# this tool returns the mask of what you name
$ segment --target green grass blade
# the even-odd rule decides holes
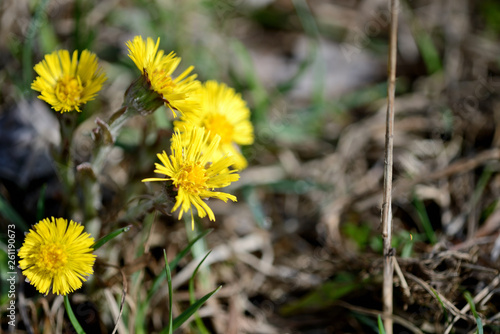
[[[435,244],[437,242],[437,238],[433,229],[424,204],[421,200],[414,196],[414,198],[413,202],[419,218],[425,233],[428,239],[431,244]]]
[[[431,290],[439,302],[444,312],[444,316],[446,320],[448,320],[448,316],[447,309],[444,304],[436,290],[431,287],[430,286]]]
[[[174,330],[180,327],[183,323],[187,321],[187,319],[197,311],[208,299],[222,288],[222,286],[219,286],[218,288],[202,297],[197,302],[192,305],[180,315],[176,318],[174,319],[173,324],[173,328]]]
[[[126,232],[130,230],[131,225],[130,225],[114,231],[103,237],[92,245],[91,247],[95,250],[96,250],[106,243],[119,235],[124,232]]]
[[[384,327],[382,320],[381,315],[379,314],[377,319],[378,323],[379,334],[384,334],[386,333]]]
[[[189,284],[189,288],[190,302],[192,306],[195,302],[195,297],[194,280],[199,268],[211,252],[212,251],[209,251],[200,262],[196,268],[195,269],[190,279]],[[209,332],[198,315],[199,314],[195,314],[195,321],[197,326],[199,330],[202,334],[209,334]]]
[[[478,334],[483,334],[483,327],[482,323],[481,318],[477,317],[479,318],[476,318],[477,325],[478,331],[477,330]]]
[[[169,265],[171,271],[175,268],[180,260],[190,251],[192,247],[196,242],[210,233],[214,229],[208,229],[197,236],[173,259]],[[162,273],[155,279],[151,289],[148,294],[148,301],[154,294],[159,288],[166,276],[166,272],[162,270]]]
[[[177,255],[171,263],[170,266],[171,269],[175,268],[180,260],[187,254],[195,243],[213,231],[213,229],[208,229],[197,236]]]
[[[72,310],[69,300],[68,295],[65,295],[64,298],[64,303],[67,314],[69,319],[75,330],[78,334],[85,334],[85,332],[82,327],[81,327]]]
[[[483,328],[482,321],[477,312],[476,309],[473,299],[471,295],[467,290],[464,294],[464,296],[467,301],[468,302],[472,312],[477,324],[477,333],[479,334],[483,334]]]
[[[168,326],[160,333],[163,334],[171,334],[173,331],[173,317],[172,313],[173,301],[173,294],[172,283],[170,267],[166,254],[166,251],[164,250],[165,267],[165,271],[166,275],[168,288],[169,292],[169,315]]]
[[[202,264],[211,252],[212,251],[209,251],[200,262],[195,269],[190,279],[189,284],[190,302],[192,304],[194,304],[195,300],[194,287],[194,279],[198,271],[198,270]]]
[[[422,30],[418,30],[416,37],[416,41],[422,57],[424,61],[426,67],[429,74],[431,74],[441,70],[442,67],[439,54],[430,35],[426,32]]]

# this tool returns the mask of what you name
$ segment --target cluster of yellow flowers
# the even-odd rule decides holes
[[[165,176],[148,178],[142,182],[164,181],[177,192],[175,204],[172,211],[179,209],[179,219],[189,210],[194,225],[193,206],[201,218],[208,216],[210,220],[215,220],[214,213],[203,199],[212,198],[236,201],[236,196],[214,190],[225,187],[239,179],[238,172],[247,166],[247,161],[241,153],[238,145],[251,145],[254,140],[253,127],[250,121],[250,112],[240,94],[224,84],[215,81],[199,82],[192,65],[176,77],[172,76],[182,60],[172,52],[166,55],[164,51],[159,49],[159,37],[155,44],[154,39],[137,36],[127,43],[129,56],[141,72],[141,76],[131,85],[125,94],[124,107],[133,109],[143,115],[147,115],[163,104],[171,110],[175,119],[173,123],[174,131],[171,141],[170,155],[164,151],[157,155],[161,163],[156,163],[155,172]],[[87,276],[93,273],[95,257],[92,253],[93,240],[80,224],[61,218],[40,220],[26,236],[25,241],[19,252],[21,269],[26,277],[44,295],[50,292],[65,295],[81,287]],[[85,49],[78,58],[78,52],[74,51],[71,58],[68,50],[60,50],[48,55],[34,69],[38,76],[32,84],[32,89],[41,93],[38,97],[51,105],[53,109],[61,113],[81,110],[81,106],[94,99],[107,78],[99,67],[96,55]]]

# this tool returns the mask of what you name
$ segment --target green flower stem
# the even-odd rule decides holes
[[[91,164],[95,175],[97,175],[101,172],[105,162],[122,127],[132,116],[137,115],[137,111],[127,106],[122,106],[119,110],[115,112],[108,123],[98,123],[102,138],[94,153],[94,158]]]
[[[96,131],[96,140],[97,144],[93,156],[94,158],[91,163],[82,163],[77,168],[78,174],[83,196],[83,206],[84,215],[87,227],[94,235],[99,235],[100,229],[102,224],[98,216],[98,211],[101,207],[101,192],[99,182],[99,176],[104,166],[106,160],[121,129],[128,119],[138,113],[127,107],[123,107],[114,113],[107,124],[99,119],[95,122],[99,125]]]
[[[64,303],[67,314],[69,319],[75,330],[78,334],[85,334],[85,332],[79,323],[77,319],[72,310],[69,300],[68,295],[65,295],[64,298]]]
[[[62,113],[58,119],[60,124],[60,129],[61,141],[60,150],[59,155],[60,153],[61,160],[67,162],[69,166],[71,159],[71,148],[74,132],[76,127],[77,119],[78,115],[74,112],[70,113]]]
[[[92,222],[93,228],[93,232],[97,235],[100,228],[100,221],[97,216],[98,211],[101,205],[101,193],[99,185],[99,177],[104,167],[105,163],[122,128],[130,118],[137,115],[148,116],[165,103],[159,94],[153,91],[147,77],[141,76],[130,85],[124,95],[124,101],[121,108],[116,111],[111,117],[107,123],[99,119],[96,119],[97,128],[93,131],[96,146],[95,146],[92,159],[90,163],[81,164],[77,169],[82,172],[83,177],[83,190],[85,214],[86,220]]]
[[[96,121],[99,127],[97,135],[101,138],[97,138],[100,142],[94,155],[92,166],[95,174],[98,175],[102,169],[105,161],[121,129],[128,119],[135,115],[148,116],[164,104],[162,97],[157,93],[151,89],[151,85],[146,76],[141,76],[130,84],[124,95],[124,101],[121,108],[113,114],[107,124],[99,120]]]
[[[81,206],[85,219],[85,224],[88,232],[94,235],[99,235],[100,229],[102,224],[97,214],[102,205],[101,203],[100,196],[99,184],[95,175],[91,167],[90,163],[82,163],[76,167],[77,175],[77,181],[83,196],[83,202]]]
[[[69,208],[71,212],[76,213],[79,209],[79,207],[76,196],[74,196],[75,190],[75,174],[74,165],[71,154],[71,148],[74,131],[76,126],[77,116],[75,113],[64,113],[57,119],[59,120],[60,134],[61,139],[60,146],[52,151],[52,155],[55,163],[55,168],[63,188],[65,204]]]
[[[102,203],[101,205],[100,197],[93,196],[100,193],[99,184],[94,180],[84,180],[82,185],[83,195],[85,199],[83,208],[84,208],[85,217],[92,218],[96,216],[99,209],[101,209]]]

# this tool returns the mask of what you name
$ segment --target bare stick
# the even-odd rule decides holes
[[[393,310],[393,295],[394,251],[391,247],[392,219],[392,211],[391,209],[393,159],[394,107],[396,72],[397,40],[397,12],[399,9],[399,0],[390,0],[391,21],[388,66],[388,85],[386,129],[385,155],[384,178],[383,206],[382,207],[382,235],[384,242],[384,262],[382,298],[383,302],[383,315],[385,331],[388,334],[393,334],[393,320],[392,316]]]

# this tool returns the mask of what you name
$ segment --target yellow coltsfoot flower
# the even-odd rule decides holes
[[[145,77],[151,91],[157,94],[168,108],[172,110],[174,117],[176,116],[176,111],[183,113],[193,111],[198,109],[198,103],[193,97],[193,93],[200,85],[196,78],[196,74],[189,75],[195,67],[189,66],[185,71],[175,78],[172,76],[179,64],[181,60],[173,51],[166,55],[163,50],[159,50],[159,37],[155,44],[153,39],[148,37],[146,41],[140,36],[136,36],[132,41],[127,42],[127,46],[129,50],[129,56],[134,62],[141,72],[143,77]]]
[[[180,120],[173,123],[176,129],[180,129],[184,128],[188,129],[194,126],[204,127],[212,141],[218,134],[221,143],[218,150],[218,155],[221,156],[228,154],[233,156],[235,161],[234,167],[241,170],[247,166],[247,161],[240,152],[238,145],[249,145],[253,143],[254,139],[253,127],[250,121],[250,112],[240,94],[237,93],[231,88],[222,83],[214,81],[208,81],[199,88],[197,97],[200,102],[200,110],[195,112],[186,112]]]
[[[40,293],[47,294],[51,291],[58,295],[65,295],[80,288],[89,275],[93,274],[93,267],[96,256],[92,254],[94,241],[90,234],[83,232],[83,226],[70,220],[69,225],[66,219],[52,217],[51,221],[47,218],[35,224],[25,236],[25,240],[18,254],[21,259],[18,264],[29,281]]]
[[[184,212],[191,211],[192,225],[194,229],[194,223],[192,207],[196,208],[200,219],[208,215],[209,219],[214,221],[215,217],[213,212],[203,199],[208,198],[217,198],[227,202],[228,199],[236,202],[236,196],[227,193],[214,191],[215,188],[222,188],[239,179],[239,175],[233,170],[228,170],[234,161],[230,156],[218,156],[217,151],[221,138],[216,135],[208,145],[211,136],[202,128],[198,127],[192,127],[181,134],[177,129],[172,137],[171,153],[170,157],[165,152],[157,155],[162,164],[156,163],[155,172],[166,176],[166,178],[150,178],[142,180],[143,182],[158,181],[170,181],[177,191],[176,200],[172,212],[180,208],[178,219],[181,219]]]
[[[30,87],[34,90],[40,92],[39,98],[51,105],[53,109],[61,113],[76,110],[80,112],[80,107],[89,101],[94,99],[106,79],[105,75],[98,66],[97,58],[95,54],[85,49],[78,59],[78,51],[74,51],[71,59],[68,50],[59,50],[45,56],[44,60],[33,67],[39,76],[34,81]]]

